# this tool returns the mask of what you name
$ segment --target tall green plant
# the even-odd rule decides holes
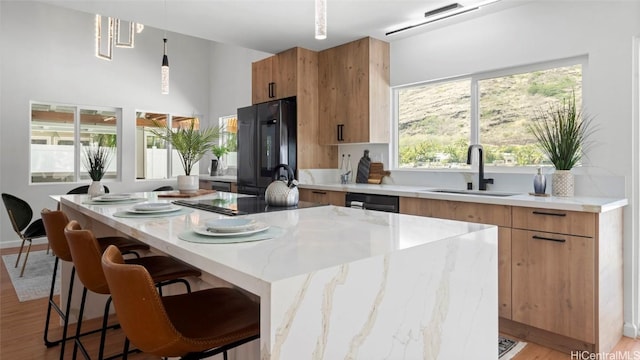
[[[174,149],[178,152],[185,174],[190,175],[193,165],[198,162],[211,147],[211,145],[219,139],[221,131],[220,127],[211,127],[198,130],[195,125],[196,119],[191,119],[188,126],[181,126],[174,130],[168,123],[164,124],[155,120],[153,122],[156,127],[149,130],[155,135],[171,144]]]
[[[83,148],[85,156],[83,160],[84,165],[87,169],[90,178],[95,181],[100,181],[106,173],[106,170],[111,161],[112,154],[111,147],[102,146],[99,142],[97,145],[91,145]]]
[[[562,103],[554,103],[549,105],[548,109],[540,109],[536,114],[533,122],[528,125],[529,129],[538,141],[538,145],[540,149],[548,158],[557,170],[571,170],[581,159],[582,153],[589,144],[589,139],[594,131],[591,125],[592,121],[592,117],[582,113],[582,111],[576,108],[575,97],[573,93],[571,98],[562,100]]]

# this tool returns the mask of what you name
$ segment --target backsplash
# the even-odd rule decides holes
[[[477,173],[470,171],[431,171],[409,170],[392,170],[391,175],[383,178],[383,184],[388,184],[412,186],[423,186],[427,188],[441,188],[466,189],[467,182],[473,182],[473,188],[477,190]],[[625,178],[621,176],[609,176],[585,174],[580,174],[578,169],[575,176],[575,196],[582,196],[616,198],[625,198]],[[494,184],[487,185],[489,190],[526,193],[533,192],[533,182],[534,174],[494,173],[489,171],[485,173],[485,178],[494,178]],[[304,184],[340,184],[340,170],[336,169],[299,169],[299,183]],[[554,169],[544,169],[543,173],[547,179],[547,186],[546,193],[551,194],[551,173]],[[351,166],[357,166],[357,162]],[[351,182],[355,182],[354,177]]]

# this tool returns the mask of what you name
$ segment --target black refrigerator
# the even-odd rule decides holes
[[[273,169],[280,164],[287,164],[297,173],[296,155],[297,151],[296,146],[296,106],[295,97],[253,105],[253,106],[238,108],[238,135],[237,139],[238,155],[237,188],[238,193],[263,196],[268,185],[273,181]]]

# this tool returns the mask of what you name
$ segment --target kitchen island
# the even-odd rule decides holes
[[[182,215],[153,218],[114,217],[115,213],[130,208],[132,204],[91,205],[86,203],[86,195],[65,195],[60,197],[63,210],[99,235],[107,229],[114,229],[149,244],[156,252],[168,254],[199,268],[205,273],[204,279],[216,278],[254,295],[261,308],[261,337],[252,357],[258,359],[451,359],[456,358],[495,359],[497,355],[498,319],[497,278],[497,230],[495,226],[331,206],[273,212],[244,216],[266,223],[278,232],[277,236],[265,240],[232,244],[204,244],[181,240],[180,235],[210,220],[225,216],[199,210]],[[164,201],[152,193],[135,194],[151,201]],[[227,197],[236,195],[219,192],[209,197]]]

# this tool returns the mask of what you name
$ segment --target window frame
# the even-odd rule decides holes
[[[399,168],[399,161],[399,90],[420,86],[451,82],[469,79],[470,83],[470,132],[469,144],[478,144],[480,132],[478,81],[501,77],[570,66],[580,65],[582,74],[582,104],[584,104],[585,87],[588,70],[588,55],[582,55],[564,58],[503,68],[430,80],[395,86],[391,90],[392,119],[391,138],[389,149],[389,158],[392,169],[397,171],[448,172],[476,172],[478,168],[477,161],[474,161],[469,169],[461,168],[437,168]],[[552,165],[528,166],[492,166],[484,168],[495,173],[535,173],[538,167],[547,168],[552,168]]]
[[[81,136],[82,129],[81,118],[81,111],[85,110],[106,111],[111,111],[115,113],[116,121],[115,127],[116,143],[116,157],[111,161],[116,161],[116,173],[114,178],[109,178],[105,177],[102,181],[121,181],[122,175],[122,108],[107,106],[89,105],[62,103],[46,101],[29,100],[29,162],[28,185],[46,185],[62,183],[66,184],[85,183],[87,179],[82,177],[83,170],[82,169],[82,160],[83,154],[82,146],[77,146],[78,144],[82,145]],[[64,136],[57,140],[47,141],[47,145],[56,146],[59,140],[72,140],[74,148],[74,160],[73,179],[70,181],[49,181],[33,182],[33,172],[31,166],[31,158],[32,146],[31,139],[43,139],[40,135],[33,136],[33,115],[32,113],[34,105],[44,105],[52,107],[73,107],[73,137]]]

